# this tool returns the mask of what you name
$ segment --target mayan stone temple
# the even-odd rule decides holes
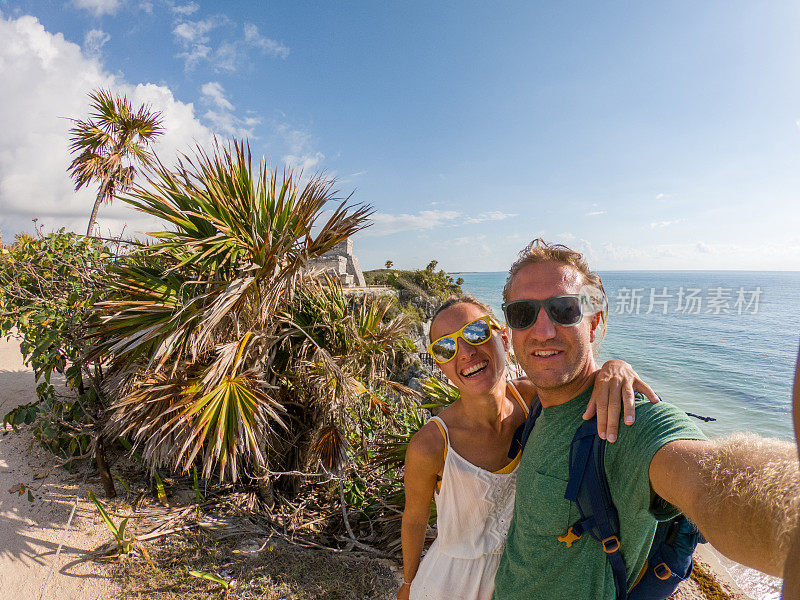
[[[349,237],[339,243],[330,250],[321,256],[309,261],[309,267],[318,270],[326,271],[338,277],[342,285],[346,287],[365,287],[365,280],[357,258],[353,253],[353,242]]]

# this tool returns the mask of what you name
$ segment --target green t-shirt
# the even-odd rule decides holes
[[[569,598],[573,600],[612,599],[616,596],[612,570],[600,543],[586,533],[569,548],[558,540],[580,517],[577,506],[564,498],[569,472],[569,455],[570,445],[592,391],[591,387],[567,403],[543,409],[532,431],[518,468],[514,512],[505,548],[495,580],[494,600],[551,600],[557,598]],[[649,466],[654,455],[667,442],[684,439],[706,439],[702,433],[681,410],[665,402],[653,404],[637,395],[635,425],[621,425],[617,442],[606,445],[605,465],[612,496],[620,518],[621,549],[627,567],[629,587],[643,567],[653,539],[657,520],[666,520],[677,514],[677,510],[652,493],[649,480]]]

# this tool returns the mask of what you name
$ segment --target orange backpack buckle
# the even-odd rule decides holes
[[[654,572],[657,577],[661,580],[666,580],[670,577],[672,573],[670,568],[663,562],[654,567]]]
[[[608,554],[613,553],[619,550],[620,546],[620,542],[617,536],[611,536],[603,540],[602,539],[603,550]]]

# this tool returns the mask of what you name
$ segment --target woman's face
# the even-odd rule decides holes
[[[495,386],[498,381],[505,378],[505,355],[509,345],[506,331],[492,328],[492,338],[485,343],[475,346],[467,343],[459,336],[455,358],[445,363],[436,363],[448,378],[462,393],[478,393],[487,392]],[[431,339],[435,340],[441,337],[458,331],[469,322],[486,315],[485,311],[479,307],[470,303],[459,303],[448,308],[437,315],[431,326]]]

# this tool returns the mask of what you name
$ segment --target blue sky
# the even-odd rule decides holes
[[[615,2],[611,3],[359,2],[207,3],[124,0],[74,0],[67,3],[0,1],[0,64],[0,132],[0,228],[6,241],[37,217],[47,230],[61,226],[84,231],[93,198],[92,192],[74,194],[65,175],[67,117],[86,113],[86,91],[104,84],[163,110],[170,132],[158,149],[165,156],[219,136],[248,136],[253,149],[278,165],[286,163],[336,175],[341,193],[376,207],[375,224],[354,241],[363,267],[376,267],[389,258],[399,267],[421,267],[434,258],[448,270],[505,270],[525,243],[537,235],[583,249],[598,269],[800,269],[800,6],[795,2]],[[152,229],[155,225],[116,205],[101,207],[101,226],[111,233]]]

